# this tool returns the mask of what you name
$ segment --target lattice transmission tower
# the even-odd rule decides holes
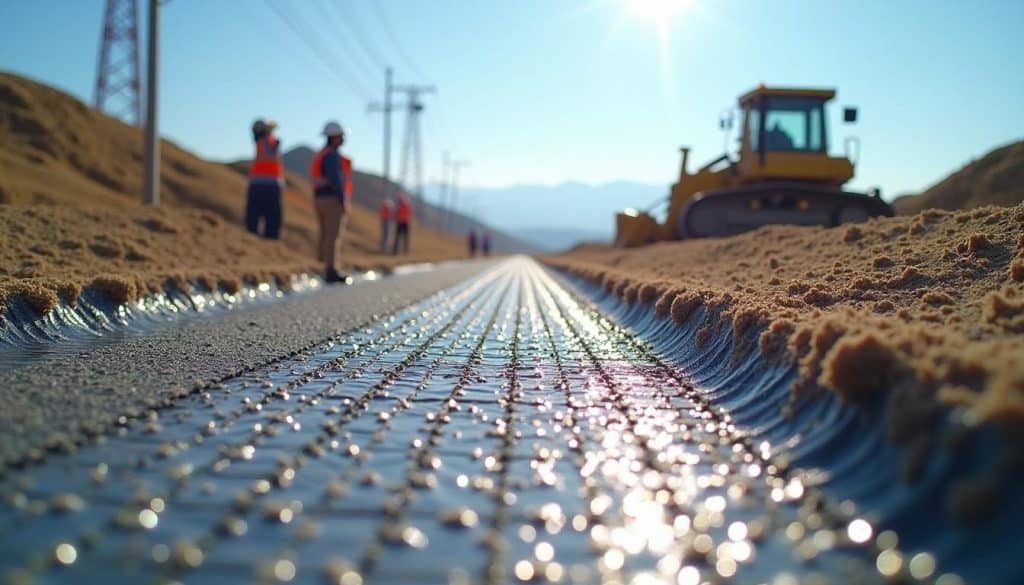
[[[96,109],[135,125],[143,123],[141,112],[141,95],[138,18],[139,12],[137,0],[106,0],[105,12],[95,90],[95,105]]]
[[[420,127],[420,117],[424,109],[420,96],[425,93],[432,93],[437,90],[432,86],[402,85],[393,87],[394,91],[401,92],[407,94],[405,136],[403,141],[400,171],[400,182],[413,191],[414,198],[421,201],[423,193],[422,172],[422,145]],[[410,169],[413,176],[410,178]]]

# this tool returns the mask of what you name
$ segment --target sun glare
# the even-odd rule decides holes
[[[627,12],[632,16],[647,21],[656,25],[660,28],[665,28],[691,4],[693,0],[625,0]]]
[[[640,22],[653,29],[658,49],[658,63],[663,96],[669,119],[674,122],[676,115],[675,104],[677,103],[676,86],[672,55],[671,41],[673,26],[695,2],[695,0],[609,0],[613,2],[621,2],[622,12],[620,22],[628,19]]]

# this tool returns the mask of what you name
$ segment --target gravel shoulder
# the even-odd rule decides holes
[[[74,349],[64,354],[52,355],[27,366],[0,371],[0,400],[5,406],[0,412],[0,462],[7,464],[41,457],[47,449],[69,449],[89,437],[107,432],[120,416],[139,416],[149,409],[167,405],[176,398],[234,374],[290,356],[371,320],[479,273],[492,263],[476,262],[394,277],[287,299],[270,307],[239,310],[180,325],[162,327],[145,336],[103,342],[88,351]]]

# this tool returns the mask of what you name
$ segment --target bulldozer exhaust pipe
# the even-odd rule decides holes
[[[687,166],[690,149],[689,147],[681,147],[680,150],[682,157],[680,173],[680,180],[688,174],[687,170]]]

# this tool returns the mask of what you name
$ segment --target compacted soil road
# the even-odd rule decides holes
[[[559,276],[524,257],[354,288],[206,321],[12,369],[0,376],[10,392],[30,392],[50,414],[8,429],[12,442],[0,482],[0,570],[13,581],[135,583],[145,582],[500,583],[521,581],[696,584],[706,582],[775,583],[875,582],[899,559],[878,554],[896,537],[859,518],[852,501],[836,507],[782,463],[784,448],[759,442],[686,383],[686,374],[601,313]],[[175,360],[206,356],[186,377],[220,380],[158,405],[145,402],[182,377]],[[25,435],[53,423],[70,425],[63,448],[46,450]],[[138,415],[80,432],[82,419],[130,407]],[[403,283],[406,298],[386,298],[379,292]],[[103,369],[85,383],[82,368]],[[41,384],[45,367],[54,383]]]

